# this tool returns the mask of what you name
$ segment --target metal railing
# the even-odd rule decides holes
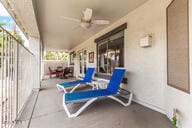
[[[34,57],[32,53],[31,53],[14,37],[7,31],[1,27],[0,28],[0,128],[9,128],[13,125],[15,121],[22,109],[33,88],[33,82],[34,76],[33,78],[32,62]]]

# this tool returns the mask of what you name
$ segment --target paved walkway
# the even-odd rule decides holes
[[[43,81],[42,89],[39,94],[38,99],[34,111],[30,125],[30,128],[172,128],[171,124],[167,117],[159,113],[142,106],[135,103],[128,107],[124,107],[117,103],[109,99],[105,100],[100,100],[96,102],[87,108],[81,115],[76,118],[68,118],[62,106],[62,94],[57,91],[55,84],[65,80],[59,79],[53,79],[55,78]],[[74,109],[79,105],[77,104],[71,105],[71,109]]]

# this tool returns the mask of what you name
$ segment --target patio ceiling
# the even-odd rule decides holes
[[[79,27],[75,27],[79,24],[75,22],[68,21],[61,19],[61,16],[71,17],[80,19],[82,15],[82,11],[86,8],[92,8],[93,10],[93,19],[104,19],[108,20],[112,23],[116,21],[148,0],[34,0],[36,8],[37,14],[37,20],[40,27],[40,31],[44,43],[45,49],[50,50],[66,50],[70,49],[86,40],[106,27],[107,27],[107,25],[103,26],[95,26],[90,29],[86,30],[83,29]]]

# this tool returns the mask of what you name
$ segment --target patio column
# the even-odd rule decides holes
[[[29,50],[34,54],[34,58],[32,64],[33,62],[33,68],[32,66],[33,70],[34,82],[33,80],[34,87],[32,88],[36,89],[39,89],[40,88],[41,74],[40,76],[41,72],[41,60],[40,62],[41,58],[41,43],[40,38],[34,37],[29,37]]]

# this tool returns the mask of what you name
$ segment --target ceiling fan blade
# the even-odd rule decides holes
[[[67,17],[61,16],[61,19],[65,20],[72,21],[80,23],[81,21],[81,20],[74,18]]]
[[[90,21],[92,17],[92,13],[93,13],[92,9],[88,8],[86,8],[86,9],[83,13],[83,19],[86,21]]]
[[[110,21],[106,20],[94,20],[93,19],[92,24],[102,25],[106,25],[110,24]]]

